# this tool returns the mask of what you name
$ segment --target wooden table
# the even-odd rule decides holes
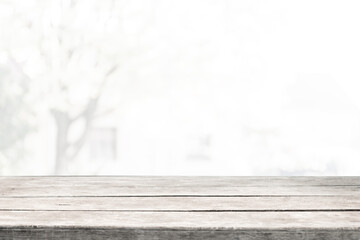
[[[128,240],[135,239],[239,239],[243,240],[266,239],[360,239],[360,177],[111,177],[87,177],[0,177],[0,240],[15,239],[124,239]]]

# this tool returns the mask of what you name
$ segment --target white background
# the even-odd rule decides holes
[[[0,175],[92,174],[201,175],[360,175],[360,70],[360,27],[360,2],[347,0],[343,1],[308,0],[302,1],[173,0],[65,1],[56,0],[0,1]],[[62,133],[53,114],[55,109],[71,118],[82,116],[72,123],[67,133],[67,155],[80,151],[74,157],[65,161],[61,171],[56,171],[57,136]],[[90,118],[84,113],[90,100],[98,97],[99,102]],[[76,148],[75,143],[83,137],[84,141]]]

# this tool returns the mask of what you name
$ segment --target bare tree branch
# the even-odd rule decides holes
[[[94,119],[106,116],[113,113],[115,110],[114,108],[110,108],[112,109],[107,109],[95,115],[94,114]]]
[[[107,83],[110,76],[118,69],[118,65],[115,65],[109,69],[105,74],[103,80],[98,88],[98,90],[94,98],[89,99],[87,105],[83,111],[73,118],[71,120],[72,122],[76,121],[81,118],[85,116],[89,113],[89,109],[90,107],[96,111],[97,107],[99,101],[103,91]]]

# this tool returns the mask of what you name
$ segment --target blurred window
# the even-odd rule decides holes
[[[90,132],[88,140],[89,154],[91,159],[94,160],[99,161],[97,160],[106,161],[114,161],[116,158],[116,129],[114,128],[93,128]]]

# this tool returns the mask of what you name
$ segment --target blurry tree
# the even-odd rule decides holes
[[[12,1],[0,0],[1,7],[10,12],[4,14],[1,20],[4,26],[2,34],[3,39],[0,43],[0,48],[8,51],[24,67],[17,70],[25,73],[31,85],[40,88],[31,92],[40,96],[38,100],[49,110],[54,120],[56,128],[56,149],[55,170],[56,174],[66,173],[66,167],[76,158],[84,144],[88,133],[95,118],[102,115],[102,111],[110,112],[100,107],[101,98],[111,79],[116,80],[115,76],[122,64],[129,55],[133,56],[144,49],[129,47],[129,37],[123,33],[123,10],[127,1],[104,0],[100,1],[91,1],[58,0],[44,1],[40,0],[27,2],[16,0]],[[27,131],[20,131],[23,135]]]
[[[26,135],[32,130],[33,126],[30,120],[32,113],[28,96],[29,90],[28,82],[20,67],[13,61],[10,58],[8,64],[1,64],[0,67],[0,171],[1,173],[2,164],[14,164],[14,161],[20,159],[25,153],[23,150],[23,142]]]

